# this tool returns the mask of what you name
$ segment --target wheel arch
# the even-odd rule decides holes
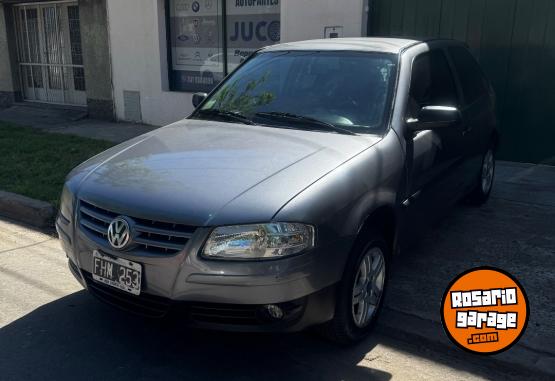
[[[368,214],[366,217],[361,223],[357,232],[357,241],[363,239],[369,231],[373,231],[378,230],[383,236],[391,251],[395,253],[399,218],[393,205],[381,205]]]

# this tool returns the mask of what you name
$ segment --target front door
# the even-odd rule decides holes
[[[79,8],[76,2],[50,2],[42,5],[29,4],[14,7],[14,19],[17,41],[20,78],[22,91],[25,99],[29,101],[74,105],[86,105],[86,98],[84,72],[82,56],[79,14]]]
[[[461,109],[466,125],[464,132],[465,149],[467,158],[465,173],[467,180],[467,189],[472,190],[479,179],[484,155],[491,143],[496,124],[495,115],[495,108],[492,90],[489,83],[478,64],[467,49],[461,46],[454,46],[448,49],[454,69],[457,74],[464,100],[464,105]]]
[[[464,142],[462,138],[463,125],[454,125],[435,130],[420,131],[413,136],[407,137],[407,154],[409,158],[409,194],[405,204],[408,208],[413,227],[422,227],[432,222],[447,209],[447,206],[457,199],[462,191],[464,183],[462,172],[464,161]],[[442,49],[437,49],[417,56],[413,63],[409,99],[407,110],[407,119],[413,119],[418,118],[419,110],[425,106],[446,106],[459,107],[460,103],[458,91],[447,59]]]

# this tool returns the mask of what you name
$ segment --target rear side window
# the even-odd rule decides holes
[[[408,113],[410,117],[417,117],[419,111],[421,107],[432,105],[439,106],[458,106],[458,101],[456,87],[448,62],[444,53],[440,50],[435,50],[418,56],[414,61],[412,69],[409,97]]]
[[[471,104],[487,93],[487,81],[484,77],[483,73],[478,64],[469,51],[462,47],[450,47],[448,50],[451,57],[460,80],[462,89],[466,104]]]

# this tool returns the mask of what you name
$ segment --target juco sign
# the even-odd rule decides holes
[[[264,42],[269,40],[273,42],[278,42],[280,39],[280,22],[275,20],[270,22],[262,21],[256,23],[251,21],[250,22],[240,21],[234,22],[233,33],[229,36],[230,41],[236,41],[240,40],[249,42],[256,38],[257,41]]]

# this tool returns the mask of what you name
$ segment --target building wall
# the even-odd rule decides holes
[[[102,119],[114,119],[114,105],[112,91],[110,51],[109,36],[106,4],[106,0],[78,0],[79,7],[82,47],[87,99],[87,104],[89,116]]]
[[[145,123],[159,125],[170,123],[188,116],[193,110],[191,93],[175,92],[169,91],[166,41],[165,0],[133,0],[133,7],[128,0],[107,0],[108,18],[112,64],[113,88],[116,114],[118,119],[138,119]],[[313,1],[281,0],[281,42],[306,39],[323,38],[325,26],[343,26],[343,36],[360,36],[366,33],[365,17],[363,10],[366,0],[325,0]]]
[[[324,38],[325,27],[334,26],[343,26],[343,37],[358,37],[366,35],[366,18],[365,7],[368,1],[360,0],[321,0],[315,1],[281,0],[281,41],[286,42],[302,40]]]
[[[129,96],[139,93],[140,99],[140,105],[138,113],[142,122],[155,125],[164,125],[188,116],[193,109],[191,102],[192,93],[170,92],[168,81],[164,0],[133,0],[133,6],[126,0],[107,0],[110,34],[110,45],[112,56],[113,85],[116,114],[119,119],[126,119],[126,115],[124,94],[128,94],[127,101],[128,108],[134,106],[134,98]],[[127,116],[137,115],[137,112],[130,113],[128,109]]]
[[[7,107],[13,103],[15,99],[15,92],[13,80],[13,73],[12,73],[8,43],[8,36],[6,24],[7,19],[5,13],[3,4],[0,4],[0,109]]]
[[[398,35],[452,38],[466,42],[479,61],[492,82],[497,94],[497,107],[501,137],[499,157],[507,160],[555,164],[555,129],[553,125],[552,109],[555,102],[555,74],[555,1],[533,0],[481,0],[477,1],[459,0],[374,0],[370,25],[372,34],[379,35]]]

